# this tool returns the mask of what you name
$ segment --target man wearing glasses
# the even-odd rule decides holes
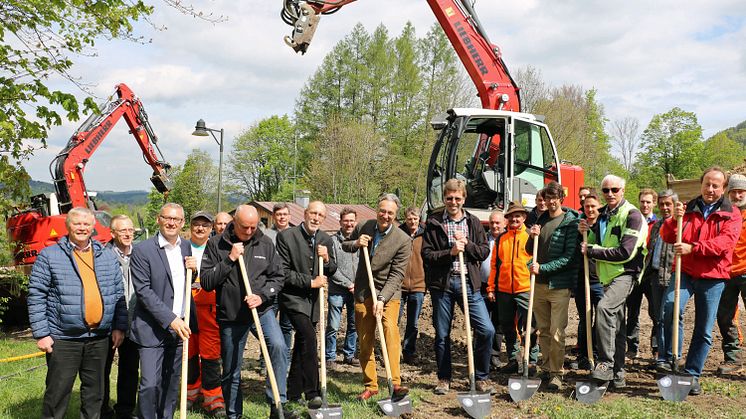
[[[144,418],[171,418],[175,410],[179,392],[180,369],[183,341],[196,331],[196,309],[192,304],[190,319],[184,319],[184,299],[186,287],[186,269],[197,270],[197,262],[192,256],[190,243],[178,236],[184,224],[184,210],[179,204],[167,203],[160,209],[158,218],[159,232],[151,238],[134,246],[130,262],[137,300],[129,337],[139,345],[139,354],[141,362],[141,375],[139,389],[139,415]]]
[[[581,244],[581,252],[595,260],[598,278],[604,289],[604,294],[597,306],[596,331],[598,354],[598,362],[592,374],[593,378],[600,381],[612,381],[615,388],[625,387],[624,370],[626,339],[625,302],[639,278],[643,264],[648,228],[642,213],[633,205],[624,198],[625,180],[613,175],[607,175],[602,182],[602,192],[607,205],[599,210],[600,215],[597,221],[590,229],[593,233],[589,238],[588,245]],[[589,231],[588,222],[584,218],[579,225],[579,232]]]
[[[117,379],[117,401],[112,412],[109,403],[109,378],[113,361],[114,349],[110,349],[105,370],[105,386],[101,417],[117,416],[117,418],[133,416],[136,404],[138,380],[139,358],[137,345],[125,336],[121,344],[117,349],[119,355]],[[110,222],[112,241],[105,246],[112,251],[118,259],[122,274],[125,301],[128,313],[128,326],[130,325],[136,302],[136,296],[130,270],[130,258],[135,231],[132,220],[127,215],[115,215]]]
[[[481,393],[494,393],[495,389],[489,380],[489,371],[492,342],[495,334],[481,291],[481,263],[489,256],[490,251],[485,232],[478,218],[463,209],[464,202],[466,198],[466,186],[462,180],[451,179],[444,184],[445,210],[433,213],[427,220],[422,249],[426,283],[431,292],[433,309],[433,325],[436,333],[434,346],[438,369],[438,384],[434,391],[437,394],[445,394],[450,390],[451,372],[451,343],[450,334],[455,304],[463,305],[462,293],[467,293],[470,317],[475,336],[475,362],[476,390]],[[463,251],[467,274],[466,291],[461,288],[459,255]]]

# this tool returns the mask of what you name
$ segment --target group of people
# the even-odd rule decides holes
[[[463,207],[468,193],[464,182],[454,178],[444,184],[444,207],[422,222],[417,208],[406,208],[401,225],[396,223],[402,207],[397,195],[381,194],[376,205],[376,218],[358,224],[356,211],[346,207],[339,215],[340,230],[330,235],[320,229],[328,211],[320,200],[308,203],[302,222],[292,228],[286,203],[273,207],[272,226],[265,229],[254,206],[240,205],[231,214],[198,212],[190,216],[188,241],[180,235],[186,221],[183,207],[168,202],[158,212],[158,234],[133,246],[134,226],[128,216],[114,216],[111,223],[112,241],[105,246],[91,238],[95,221],[92,211],[77,207],[67,214],[68,235],[40,253],[30,275],[28,304],[31,327],[39,348],[47,353],[48,372],[41,417],[64,417],[76,375],[81,379],[81,416],[171,418],[178,399],[183,342],[188,338],[187,404],[217,416],[242,417],[241,370],[248,333],[258,336],[251,310],[257,311],[280,399],[277,404],[267,375],[266,394],[271,416],[294,416],[284,403],[299,403],[312,409],[322,407],[318,360],[334,370],[338,362],[362,368],[363,387],[357,398],[364,401],[378,394],[375,351],[377,318],[382,322],[391,368],[394,400],[405,397],[410,390],[401,382],[400,362],[417,365],[418,322],[426,293],[431,294],[438,395],[452,391],[451,332],[456,304],[462,308],[464,292],[474,335],[476,391],[494,394],[497,390],[490,378],[491,368],[509,374],[522,372],[521,342],[530,339],[529,367],[544,379],[548,391],[564,388],[566,330],[570,300],[574,298],[579,314],[577,356],[570,368],[590,369],[585,339],[584,256],[589,260],[589,283],[593,320],[594,379],[610,382],[615,389],[624,387],[625,358],[639,357],[639,314],[643,295],[653,324],[650,343],[658,372],[671,372],[672,315],[682,316],[688,299],[695,296],[695,322],[683,372],[694,377],[691,395],[702,392],[698,381],[712,343],[712,330],[716,319],[723,337],[724,361],[717,372],[727,374],[739,369],[738,295],[746,295],[746,177],[711,167],[702,176],[701,195],[685,204],[671,191],[641,190],[638,208],[625,198],[625,179],[609,174],[599,188],[581,187],[581,209],[564,207],[565,189],[552,181],[537,194],[536,205],[530,211],[517,201],[490,214],[487,226]],[[115,350],[119,354],[116,405],[109,407],[109,377]],[[682,255],[680,307],[674,308],[674,256]],[[535,275],[532,334],[525,337],[531,275]],[[326,354],[318,354],[317,321],[326,314]],[[320,287],[328,287],[328,313],[321,312],[318,299]],[[337,335],[346,308],[346,332],[337,358]],[[244,288],[239,259],[244,260],[251,293]],[[683,218],[682,243],[676,243],[676,218]],[[497,360],[503,344],[509,361],[504,366]],[[186,303],[192,305],[189,319],[184,317]],[[402,339],[398,326],[406,318]],[[369,271],[377,298],[370,291]],[[189,286],[193,298],[184,301]]]

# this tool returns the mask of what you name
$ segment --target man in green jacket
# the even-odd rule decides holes
[[[598,350],[598,362],[592,374],[593,378],[600,381],[613,381],[614,388],[625,388],[624,370],[626,339],[625,302],[642,272],[648,229],[644,217],[636,207],[624,199],[625,183],[624,179],[613,175],[607,175],[602,182],[602,192],[607,205],[599,210],[600,215],[597,222],[593,225],[588,245],[581,244],[581,251],[596,261],[596,269],[600,282],[604,288],[604,295],[597,305],[597,314],[595,328]],[[581,232],[590,230],[585,220],[581,220],[579,226]]]
[[[550,182],[540,193],[548,208],[530,229],[531,238],[526,245],[528,253],[533,253],[533,240],[538,240],[538,253],[532,257],[531,272],[536,275],[534,310],[540,338],[539,343],[543,355],[541,368],[549,375],[548,390],[561,390],[563,386],[562,382],[565,345],[565,331],[568,321],[568,310],[571,292],[576,282],[578,273],[577,252],[579,215],[574,209],[561,207],[564,196],[564,189],[556,182]]]

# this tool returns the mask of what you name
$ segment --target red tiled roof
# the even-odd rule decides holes
[[[344,207],[349,207],[355,210],[357,214],[357,219],[358,223],[377,218],[375,210],[366,205],[354,204],[330,204],[326,203],[327,215],[321,227],[323,231],[330,232],[336,232],[340,228],[339,223],[340,213]],[[290,214],[290,225],[293,226],[299,225],[303,220],[304,208],[297,204],[291,202],[287,202],[288,207]],[[261,208],[270,213],[277,202],[263,201],[253,201],[248,204]]]

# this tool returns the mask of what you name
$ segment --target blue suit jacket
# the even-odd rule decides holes
[[[141,346],[150,347],[158,346],[169,336],[178,337],[169,325],[177,317],[173,312],[174,291],[173,280],[185,282],[186,278],[171,278],[171,272],[165,250],[160,247],[158,241],[158,235],[155,236],[134,246],[131,256],[130,263],[132,279],[137,296],[137,300],[130,329],[130,339]],[[191,309],[189,325],[193,333],[197,331],[195,303],[190,297]],[[191,247],[189,241],[181,239],[181,251],[183,256],[191,256]]]

